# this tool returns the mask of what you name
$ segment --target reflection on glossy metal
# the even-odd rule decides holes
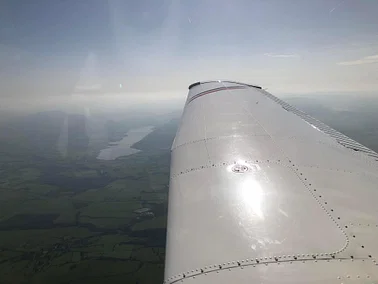
[[[250,169],[245,165],[239,164],[235,164],[237,165],[232,166],[232,171],[236,173],[244,173],[248,171]]]
[[[378,283],[377,261],[378,257],[378,208],[373,200],[378,200],[378,167],[373,157],[368,157],[339,145],[340,135],[296,110],[280,100],[262,90],[254,88],[235,89],[206,96],[185,107],[181,123],[172,147],[169,198],[165,276],[165,284],[180,282],[184,284],[219,283],[264,283],[268,284],[285,283],[297,284],[308,283],[338,283],[350,278],[355,283],[364,283],[362,278],[369,278],[372,283]],[[188,98],[218,88],[239,86],[235,83],[213,81],[190,89]]]
[[[241,211],[242,214],[239,215],[240,220],[251,218],[256,218],[256,216],[261,219],[264,219],[264,215],[262,209],[264,198],[264,192],[260,184],[255,178],[249,177],[244,180],[241,184],[239,189],[240,201],[241,206],[243,203],[244,207]],[[243,216],[246,212],[248,216]]]

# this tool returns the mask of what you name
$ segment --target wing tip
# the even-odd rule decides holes
[[[188,88],[189,90],[194,87],[201,84],[201,82],[199,81],[197,82],[196,82],[190,85],[189,86]]]
[[[259,89],[262,89],[262,87],[260,86],[248,84],[240,82],[224,80],[213,80],[211,81],[199,81],[192,84],[188,87],[189,90],[196,86],[207,83],[222,82],[233,83],[247,86]]]

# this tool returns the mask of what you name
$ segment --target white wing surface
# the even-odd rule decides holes
[[[376,260],[378,256],[378,157],[376,153],[280,100],[258,87],[230,81],[209,81],[191,85],[179,128],[172,148],[165,275],[165,283],[267,283],[378,283],[378,266]]]

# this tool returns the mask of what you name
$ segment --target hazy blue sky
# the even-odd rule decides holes
[[[261,85],[274,93],[304,93],[322,91],[365,91],[374,92],[378,90],[378,0],[260,0],[185,0],[137,0],[133,1],[119,0],[2,0],[0,4],[0,85],[2,96],[25,96],[53,94],[66,95],[88,89],[107,91],[119,90],[122,83],[122,91],[131,95],[160,91],[160,96],[173,95],[185,95],[187,86],[194,81],[220,78],[238,80]]]

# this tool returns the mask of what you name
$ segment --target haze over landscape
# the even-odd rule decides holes
[[[228,79],[259,85],[297,107],[372,149],[378,152],[378,1],[329,0],[307,1],[296,0],[178,1],[66,0],[62,1],[40,0],[8,0],[0,2],[0,283],[163,283],[170,151],[186,97],[188,85],[197,81],[213,79]]]
[[[58,95],[68,97],[74,92],[121,93],[129,99],[144,102],[153,99],[182,99],[186,93],[185,87],[195,81],[211,79],[231,79],[258,84],[276,93],[343,92],[374,92],[378,90],[377,76],[378,44],[377,21],[378,2],[374,1],[345,1],[335,0],[301,1],[223,1],[145,1],[129,2],[117,0],[109,1],[96,0],[90,1],[50,1],[46,0],[28,1],[1,1],[0,34],[1,89],[3,97],[31,97],[35,100],[45,96]],[[160,94],[153,96],[154,91]]]

